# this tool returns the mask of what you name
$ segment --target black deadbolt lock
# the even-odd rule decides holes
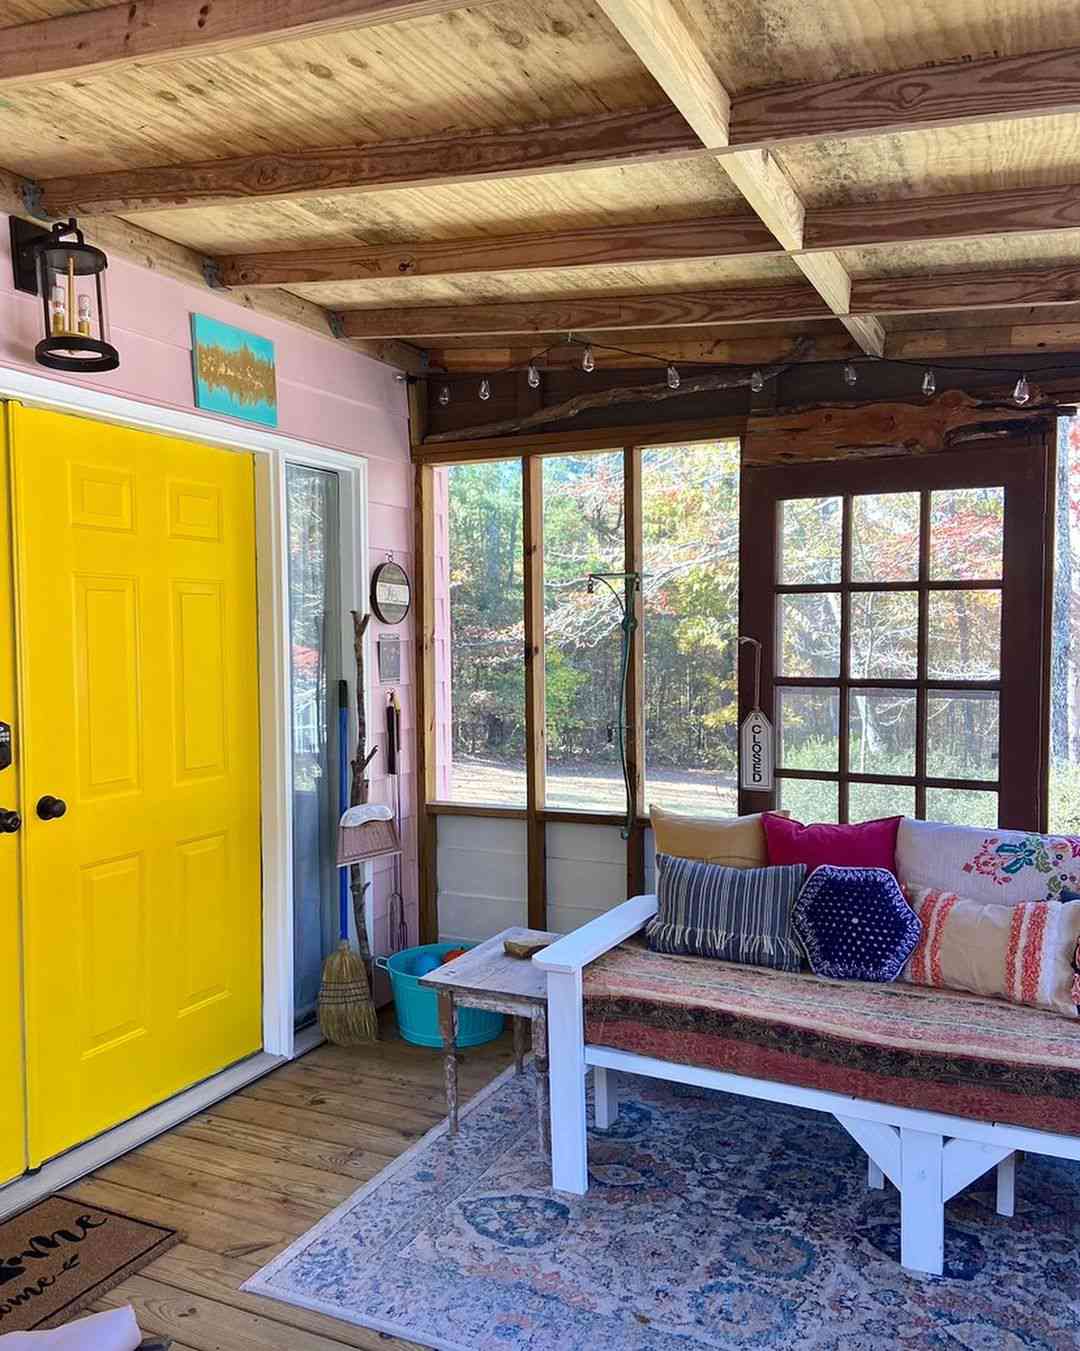
[[[20,828],[22,823],[21,818],[18,812],[7,809],[0,809],[0,833],[16,833]]]
[[[36,808],[38,817],[43,820],[50,820],[60,818],[66,813],[67,805],[63,800],[52,796],[47,795],[40,798]]]

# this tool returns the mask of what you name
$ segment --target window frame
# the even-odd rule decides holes
[[[984,437],[966,443],[964,449],[917,456],[856,458],[778,466],[743,466],[741,488],[740,565],[740,633],[762,642],[762,704],[776,727],[779,688],[822,688],[839,690],[839,768],[835,771],[778,770],[777,777],[838,783],[840,821],[846,820],[850,784],[868,782],[916,788],[916,815],[925,816],[927,787],[990,789],[992,783],[926,776],[926,730],[929,696],[937,690],[993,689],[1001,692],[997,827],[1045,830],[1048,807],[1049,751],[1049,641],[1052,551],[1045,526],[1051,488],[1053,443],[1041,426],[1010,427],[1007,439]],[[1002,582],[930,581],[930,494],[941,489],[1004,486],[1005,492]],[[1002,597],[999,681],[929,680],[927,673],[928,596],[934,591],[999,588]],[[855,495],[921,492],[918,579],[911,584],[850,581],[852,499]],[[914,591],[919,597],[919,665],[916,679],[852,679],[849,662],[850,599],[854,594],[873,591]],[[910,689],[916,692],[916,759],[914,775],[858,774],[848,769],[851,689]],[[779,581],[781,503],[791,498],[841,497],[843,504],[841,581],[829,584],[785,585]],[[841,659],[838,677],[778,677],[776,673],[779,595],[828,592],[841,595]],[[776,789],[769,793],[740,791],[740,812],[771,810],[775,805]],[[740,722],[751,710],[754,695],[751,663],[743,662],[740,674]]]

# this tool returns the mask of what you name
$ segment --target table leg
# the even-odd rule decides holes
[[[529,1020],[517,1015],[513,1020],[514,1051],[515,1059],[515,1072],[518,1076],[523,1073],[525,1056],[527,1049],[528,1025]]]
[[[448,1120],[448,1134],[452,1136],[458,1134],[458,1096],[456,1047],[457,1025],[457,1013],[452,989],[438,992],[439,1024],[443,1042],[444,1054],[444,1071]]]
[[[544,1158],[550,1158],[551,1150],[551,1134],[549,1072],[547,1024],[546,1009],[540,1007],[534,1014],[532,1022],[532,1036],[534,1063],[537,1083],[537,1104],[541,1150]]]

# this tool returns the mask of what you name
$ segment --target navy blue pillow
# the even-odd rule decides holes
[[[812,971],[823,977],[885,982],[896,980],[921,938],[921,924],[892,873],[882,868],[853,868],[825,865],[816,868],[799,894],[793,913],[794,928],[805,947]]]

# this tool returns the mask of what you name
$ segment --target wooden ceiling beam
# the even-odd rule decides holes
[[[674,0],[597,0],[601,9],[700,137],[704,146],[730,143],[731,97],[711,65],[698,35]],[[793,182],[767,146],[753,149],[736,149],[718,160],[748,203],[788,252],[802,249],[806,211]],[[795,254],[793,260],[866,353],[881,355],[884,349],[884,331],[872,316],[850,318],[851,281],[840,258],[832,252],[808,256]]]
[[[344,335],[362,339],[459,337],[467,335],[538,334],[655,328],[684,328],[712,325],[818,319],[832,315],[827,302],[809,285],[786,283],[778,285],[734,286],[722,290],[618,296],[600,295],[528,302],[350,310],[341,315]],[[1080,266],[994,272],[975,271],[854,280],[851,284],[851,317],[858,319],[877,315],[958,312],[970,310],[1080,304]]]
[[[140,66],[223,53],[283,41],[315,37],[427,15],[445,13],[489,0],[212,0],[128,0],[104,8],[39,19],[0,29],[0,92],[38,83],[84,78],[136,64]]]
[[[859,76],[798,86],[775,87],[733,99],[731,122],[732,145],[772,147],[795,141],[861,136],[1077,111],[1080,107],[1080,46],[1066,49],[1005,57],[996,57]]]
[[[594,167],[605,167],[704,153],[698,139],[675,108],[663,107],[494,130],[462,132],[426,138],[316,150],[282,151],[219,160],[51,178],[36,185],[35,201],[47,217],[86,217],[272,199],[298,195],[317,196],[344,191],[355,193],[516,177]]]

